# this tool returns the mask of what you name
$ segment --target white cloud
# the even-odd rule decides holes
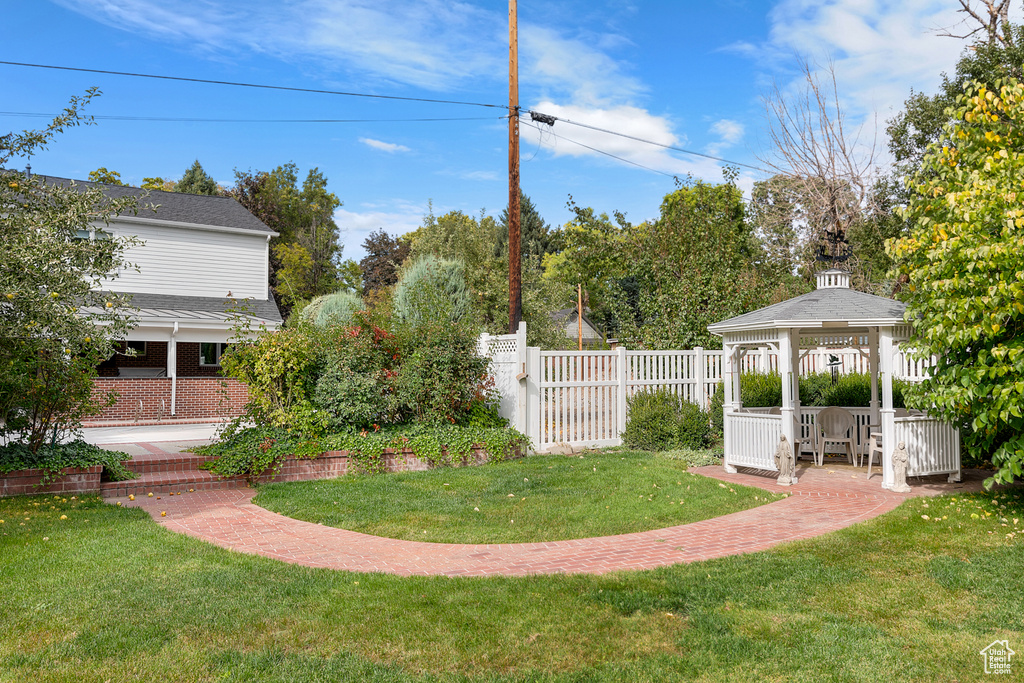
[[[386,142],[370,138],[360,137],[359,141],[368,146],[375,149],[390,153],[401,152],[408,152],[412,150],[408,147],[400,144]]]
[[[507,61],[507,17],[502,7],[483,6],[464,0],[251,0],[243,5],[187,0],[54,0],[82,15],[126,31],[151,35],[189,47],[217,54],[261,53],[286,61],[317,65],[328,75],[364,76],[372,82],[389,81],[437,91],[451,91],[480,81],[489,85],[505,79]],[[615,57],[615,51],[633,43],[628,37],[610,30],[595,32],[582,26],[565,31],[521,21],[519,34],[523,100],[537,102],[538,110],[673,144],[682,141],[669,118],[650,112],[643,104],[648,94],[646,84],[630,73],[631,65]],[[701,163],[681,162],[662,149],[591,131],[573,130],[574,139],[606,152],[673,173],[694,170],[706,176]],[[553,148],[558,155],[601,157],[600,153],[563,142]],[[403,147],[364,138],[363,143],[388,152],[410,151]],[[718,178],[717,166],[710,164],[706,170]],[[618,7],[628,13],[636,6]]]
[[[871,126],[876,114],[879,124],[901,110],[912,89],[927,93],[935,92],[943,72],[950,73],[967,42],[938,35],[950,28],[955,34],[962,26],[964,15],[956,12],[957,4],[948,0],[782,0],[769,12],[770,32],[768,40],[759,46],[739,42],[729,48],[774,67],[780,83],[787,87],[796,87],[781,74],[793,74],[793,56],[805,57],[815,66],[833,61],[841,102],[852,117]],[[1011,16],[1020,12],[1015,6]]]
[[[665,118],[652,115],[643,109],[627,105],[605,108],[598,108],[541,102],[536,109],[560,118],[551,129],[542,124],[524,125],[521,131],[528,144],[540,145],[556,156],[591,156],[612,160],[606,155],[613,155],[634,164],[665,173],[682,176],[688,173],[711,180],[718,180],[721,176],[720,167],[716,162],[698,157],[681,157],[658,145],[681,147],[686,144],[686,139],[675,133],[671,122]],[[584,124],[593,128],[572,125],[564,120]],[[597,128],[620,133],[616,135],[592,129]],[[653,145],[640,140],[648,140],[659,144]]]
[[[708,153],[712,155],[718,155],[725,149],[732,146],[744,137],[745,129],[745,125],[735,120],[727,119],[720,119],[712,124],[709,129],[711,133],[718,136],[719,140],[707,146]]]
[[[432,89],[445,89],[464,79],[501,71],[502,53],[495,38],[500,35],[503,14],[483,10],[470,3],[438,0],[298,0],[291,2],[255,0],[236,5],[188,0],[54,0],[69,9],[125,31],[146,33],[186,44],[191,48],[230,53],[240,49],[272,55],[285,60],[314,60],[330,71],[340,69]]]
[[[344,258],[353,258],[358,261],[366,255],[362,245],[366,238],[372,233],[382,229],[390,235],[396,237],[417,229],[422,223],[423,216],[427,213],[428,206],[397,200],[385,210],[375,206],[367,206],[365,211],[351,211],[343,207],[335,211],[334,218],[340,230]]]
[[[567,96],[574,103],[580,105],[598,105],[616,102],[630,102],[645,91],[645,87],[638,80],[623,73],[622,65],[603,52],[592,47],[592,43],[565,36],[550,28],[526,25],[520,32],[520,55],[524,82],[528,82],[547,92],[540,97]]]
[[[711,125],[710,131],[721,137],[722,142],[728,145],[736,144],[743,136],[745,131],[745,127],[742,123],[728,119],[722,119]]]

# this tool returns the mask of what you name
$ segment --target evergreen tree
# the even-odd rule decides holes
[[[541,258],[549,251],[549,245],[551,237],[550,228],[540,215],[530,198],[520,190],[520,238],[521,254],[526,255],[532,255]],[[495,256],[503,257],[507,254],[509,235],[508,219],[509,214],[507,206],[499,216],[498,224],[499,230],[497,235],[498,239],[494,252]]]
[[[175,191],[181,193],[204,195],[219,195],[220,191],[215,180],[205,172],[198,160],[196,160],[191,167],[187,169],[181,179],[177,183],[175,187]]]

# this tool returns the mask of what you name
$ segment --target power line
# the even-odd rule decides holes
[[[415,102],[472,106],[504,109],[508,106],[474,102],[373,94],[282,86],[171,76],[94,69],[54,65],[47,65],[6,61],[0,60],[0,64],[36,68],[122,76],[231,86],[286,91],[346,96]]]
[[[604,155],[625,163],[633,165],[646,170],[664,175],[668,177],[676,178],[676,175],[655,169],[616,155],[557,134],[551,131],[545,131],[533,123],[523,121],[528,125],[535,128],[542,133],[546,132],[554,137],[579,146],[599,154]]]
[[[766,169],[743,163],[662,143],[615,131],[548,115],[537,112],[530,111],[531,116],[536,116],[536,120],[544,122],[551,126],[557,121],[636,141],[691,155],[709,159],[762,172],[769,173]]]
[[[211,123],[368,123],[391,122],[430,122],[453,121],[499,120],[507,118],[508,116],[496,117],[414,118],[373,119],[238,119],[216,118],[166,117],[127,116],[107,115],[95,115],[91,118],[102,120],[136,121],[159,122],[188,122]],[[18,112],[0,111],[0,116],[46,118],[53,118],[53,114],[33,112]]]

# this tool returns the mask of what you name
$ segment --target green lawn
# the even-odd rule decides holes
[[[651,530],[702,520],[754,507],[781,498],[775,494],[744,486],[724,487],[715,480],[687,473],[685,463],[643,452],[614,451],[572,456],[539,456],[487,466],[382,475],[347,476],[331,480],[272,484],[261,487],[255,503],[281,514],[303,520],[390,538],[451,543],[507,543],[564,540]]]
[[[1017,493],[912,501],[880,518],[819,538],[752,555],[659,569],[598,577],[464,578],[404,578],[310,569],[230,552],[163,529],[140,510],[111,507],[96,500],[0,499],[0,681],[464,681],[666,681],[670,680],[755,681],[773,680],[940,681],[984,679],[979,650],[1004,637],[1018,653],[1024,648],[1024,545],[1015,534],[1024,519],[1024,499]],[[1024,662],[1012,660],[1018,678]]]

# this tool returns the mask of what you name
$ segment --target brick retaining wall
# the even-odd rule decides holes
[[[271,481],[300,481],[341,476],[360,469],[359,462],[353,463],[345,451],[327,451],[315,459],[300,459],[290,456],[282,465],[276,476],[265,474],[259,480],[264,483]],[[425,471],[432,468],[429,462],[416,456],[412,450],[393,451],[385,448],[381,470],[390,473],[410,471]],[[478,465],[488,462],[489,456],[483,448],[474,447],[471,456],[455,466],[468,465]]]
[[[192,485],[187,478],[175,483],[147,483],[144,478],[154,467],[160,473],[168,474],[179,473],[186,475],[195,469],[196,463],[210,459],[202,456],[194,456],[169,454],[168,458],[159,460],[159,464],[147,464],[147,460],[126,461],[126,465],[140,475],[140,479],[115,482],[101,483],[102,466],[98,465],[87,469],[66,468],[61,479],[45,487],[37,487],[43,473],[39,470],[16,471],[0,477],[0,497],[52,493],[82,493],[103,491],[106,496],[126,495],[141,486],[147,490],[163,491],[185,489]],[[259,478],[260,483],[319,480],[342,476],[360,469],[361,465],[350,458],[345,451],[328,451],[313,459],[288,456],[276,474],[266,473]],[[432,468],[428,460],[419,458],[410,449],[396,451],[385,449],[381,470],[387,472],[424,471]],[[244,476],[221,478],[205,471],[196,475],[204,481],[194,486],[201,489],[240,488],[249,485]],[[486,463],[489,457],[484,448],[474,447],[472,455],[454,466],[471,466]]]
[[[157,420],[171,420],[171,378],[95,378],[92,395],[94,400],[101,400],[112,390],[119,394],[116,404],[103,409],[99,415],[89,417],[89,422],[106,421]],[[175,419],[183,419],[236,417],[241,414],[248,399],[247,386],[233,379],[184,377],[177,379]]]
[[[14,471],[0,476],[0,497],[54,493],[83,493],[99,491],[103,465],[96,465],[88,468],[66,468],[62,470],[63,476],[56,481],[46,486],[38,486],[43,474],[42,470],[36,469]]]

